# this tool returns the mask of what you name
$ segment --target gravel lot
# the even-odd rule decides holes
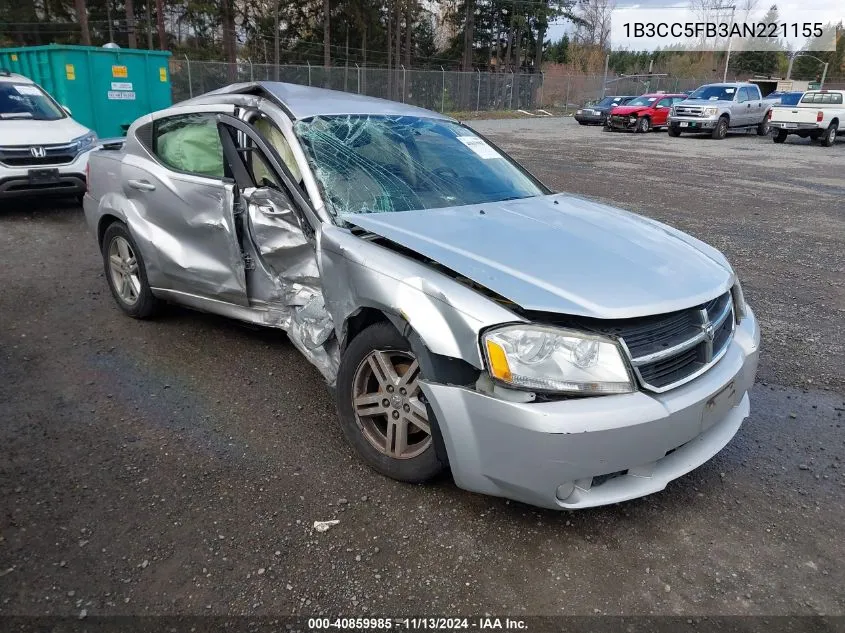
[[[842,413],[845,408],[845,141],[830,149],[798,140],[777,147],[767,138],[734,135],[725,140],[614,133],[579,126],[569,118],[472,122],[554,188],[586,194],[666,221],[723,249],[736,268],[763,327],[763,353],[750,418],[732,443],[712,461],[652,497],[593,511],[555,513],[460,491],[448,478],[424,487],[390,482],[360,464],[342,439],[328,392],[315,371],[280,333],[244,327],[224,319],[172,308],[154,322],[138,322],[121,316],[108,292],[99,257],[79,208],[51,201],[3,205],[0,214],[0,549],[0,614],[333,614],[348,615],[471,614],[845,614],[845,434]],[[310,529],[314,520],[339,519],[340,523],[321,535]]]

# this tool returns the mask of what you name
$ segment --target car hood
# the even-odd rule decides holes
[[[650,109],[649,106],[615,106],[611,112],[614,115],[627,115],[641,112]]]
[[[67,143],[91,131],[68,116],[54,121],[49,121],[26,119],[0,119],[0,145],[9,146],[23,146],[60,144]]]
[[[689,106],[724,106],[733,103],[732,101],[719,100],[699,99],[688,99],[681,101],[674,104],[676,106],[680,105]]]
[[[558,194],[513,201],[418,211],[341,215],[341,219],[427,257],[527,309],[601,318],[623,318],[668,312],[697,305],[715,297],[729,289],[735,276],[726,259],[715,249],[694,238],[661,223],[571,194]]]

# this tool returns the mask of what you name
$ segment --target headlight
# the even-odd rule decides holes
[[[482,344],[491,377],[500,382],[518,388],[586,395],[626,393],[634,391],[634,384],[619,347],[613,339],[548,326],[532,325],[511,325],[487,331],[482,335]]]
[[[746,316],[747,312],[746,307],[747,307],[739,280],[737,279],[731,291],[734,307],[735,318],[737,325]]]
[[[576,111],[576,114],[581,115],[582,113],[582,109],[581,111],[580,109]]]
[[[718,109],[716,108],[705,108],[704,111],[704,115],[707,116],[714,116],[718,113]]]
[[[88,133],[75,139],[70,143],[76,144],[78,153],[90,149],[96,142],[98,138],[96,133],[92,132]]]

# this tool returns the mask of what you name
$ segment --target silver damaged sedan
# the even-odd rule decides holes
[[[233,85],[140,118],[130,128],[124,144],[92,153],[85,214],[102,253],[108,284],[119,308],[133,318],[150,318],[164,301],[286,331],[291,341],[334,388],[341,430],[362,460],[381,473],[401,481],[422,482],[449,468],[459,487],[550,508],[585,508],[652,494],[711,458],[730,441],[747,415],[758,360],[759,328],[730,264],[716,249],[660,223],[568,193],[553,193],[492,143],[448,116],[393,102],[296,85],[263,82]]]

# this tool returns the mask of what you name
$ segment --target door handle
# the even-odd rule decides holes
[[[153,191],[156,189],[155,185],[145,180],[128,180],[127,182],[128,186],[141,191]]]
[[[258,210],[264,215],[270,217],[277,217],[287,215],[288,210],[284,209],[280,210],[271,205],[258,205]]]

